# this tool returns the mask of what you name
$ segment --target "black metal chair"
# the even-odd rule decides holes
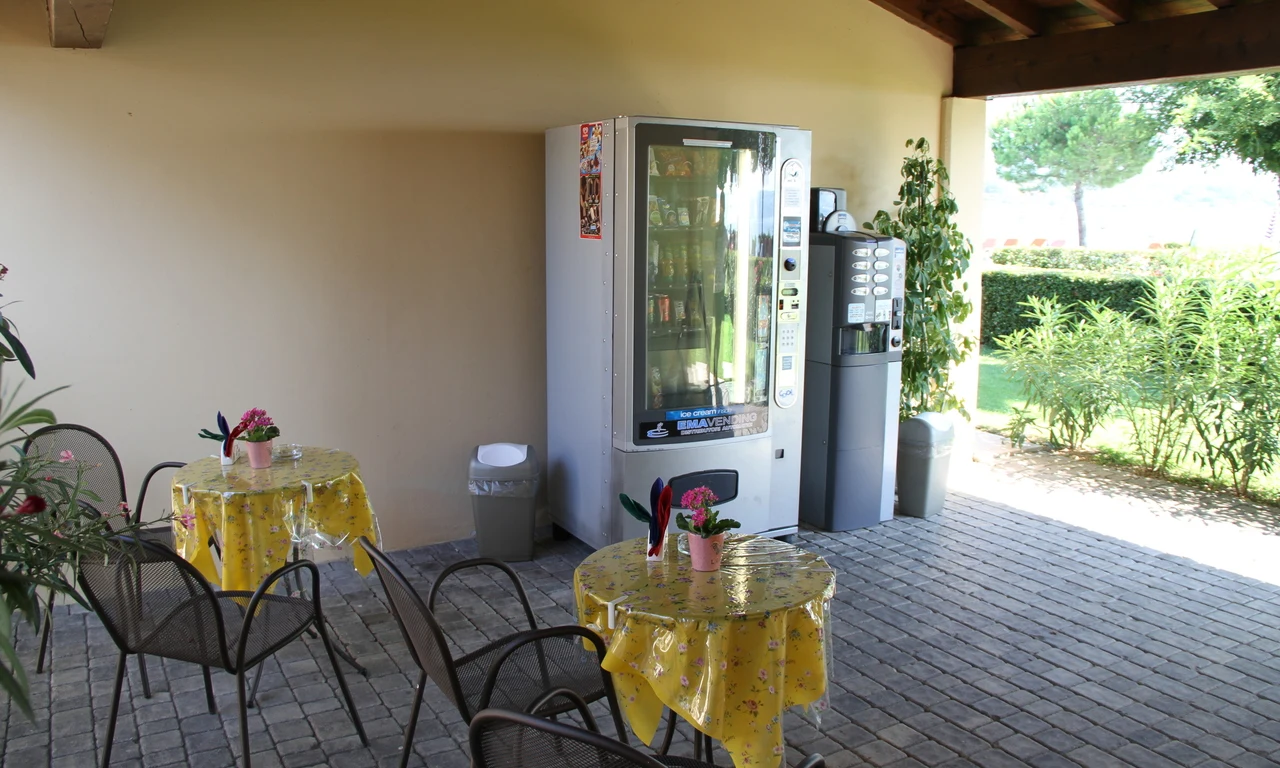
[[[693,759],[667,756],[652,757],[594,731],[531,716],[524,713],[487,708],[471,719],[469,737],[473,768],[637,768],[712,768],[713,764]],[[815,753],[803,760],[798,768],[825,768],[825,760]]]
[[[110,716],[101,765],[109,764],[127,658],[132,654],[147,654],[201,665],[204,674],[209,712],[216,712],[210,681],[210,668],[216,666],[236,675],[243,766],[251,768],[247,715],[246,672],[313,627],[322,640],[358,734],[367,747],[368,741],[328,636],[319,598],[319,570],[308,560],[285,565],[267,577],[256,591],[215,591],[195,568],[169,549],[152,542],[120,536],[120,547],[104,557],[85,558],[79,569],[79,585],[120,651]],[[300,569],[311,572],[310,598],[296,598],[271,592],[279,580]]]
[[[470,722],[476,712],[491,707],[525,711],[552,717],[575,709],[573,702],[555,700],[547,692],[569,690],[586,703],[606,699],[620,740],[627,740],[610,675],[601,668],[606,649],[601,637],[585,627],[567,626],[538,629],[526,596],[516,573],[499,561],[483,559],[455,563],[444,570],[431,589],[428,604],[423,601],[398,568],[364,536],[358,542],[371,557],[388,598],[389,604],[420,673],[400,765],[406,766],[428,676],[458,709],[464,720]],[[464,568],[494,566],[511,576],[531,627],[454,658],[432,610],[442,582],[450,575]]]
[[[104,437],[92,429],[77,424],[55,424],[38,429],[23,442],[22,450],[25,455],[38,455],[53,461],[47,472],[73,482],[77,479],[78,465],[84,465],[85,469],[80,479],[83,487],[97,498],[91,500],[81,499],[81,507],[94,510],[106,518],[112,530],[120,530],[128,519],[118,513],[127,503],[123,467],[116,451]],[[140,489],[133,520],[141,525],[142,508],[150,481],[160,470],[185,466],[182,462],[162,462],[151,469],[145,476]],[[52,621],[52,610],[45,610],[36,672],[42,673],[47,653]],[[140,530],[140,537],[173,548],[172,530],[164,525]],[[149,698],[151,694],[144,661],[139,660],[145,695]],[[77,461],[64,464],[56,460],[64,449],[71,451]]]

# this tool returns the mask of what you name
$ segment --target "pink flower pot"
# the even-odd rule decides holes
[[[689,551],[693,570],[704,572],[711,572],[720,570],[725,533],[705,538],[691,533],[688,538]]]
[[[254,469],[260,469],[269,468],[272,463],[272,440],[257,442],[244,442],[250,466]]]

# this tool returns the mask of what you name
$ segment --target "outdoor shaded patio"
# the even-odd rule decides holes
[[[1280,619],[1279,588],[955,493],[941,516],[926,520],[898,519],[875,528],[846,534],[801,533],[800,545],[824,555],[839,573],[833,627],[832,707],[818,729],[788,716],[789,765],[811,752],[823,753],[829,766],[1105,766],[1265,766],[1280,762]],[[373,749],[362,748],[341,705],[319,641],[297,641],[267,663],[257,709],[250,716],[255,766],[394,765],[408,712],[416,672],[375,578],[361,579],[345,562],[324,566],[324,605],[337,634],[370,670],[369,680],[348,674]],[[36,721],[6,711],[3,734],[5,765],[95,766],[105,723],[117,650],[95,618],[78,611],[56,620],[53,671],[33,678]],[[151,660],[153,699],[143,699],[135,666],[130,669],[113,764],[231,766],[238,745],[233,677],[215,675],[220,715],[207,715],[199,667]],[[517,605],[499,599],[508,591],[497,581],[473,574],[458,582],[441,614],[446,630],[465,650],[512,631]],[[573,623],[572,573],[589,549],[574,542],[542,546],[535,561],[518,565],[539,621],[546,624]],[[466,768],[466,728],[453,706],[429,686],[414,748],[421,763],[440,768]],[[424,593],[443,565],[471,554],[469,541],[420,548],[393,555]],[[35,645],[27,638],[20,651],[33,669]],[[683,733],[675,751],[686,754],[693,745]]]

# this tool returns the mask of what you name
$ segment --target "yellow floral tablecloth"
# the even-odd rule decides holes
[[[348,453],[317,447],[303,447],[300,459],[276,459],[270,468],[253,470],[244,456],[225,468],[215,456],[199,460],[180,468],[173,478],[174,539],[178,553],[215,584],[220,579],[207,541],[214,534],[222,546],[222,588],[228,590],[255,590],[267,575],[284,565],[295,543],[311,547],[338,546],[365,535],[377,543],[377,525],[355,458]],[[360,547],[353,547],[355,569],[366,576],[373,565]]]
[[[679,551],[677,535],[668,535],[661,562],[646,562],[644,538],[620,542],[593,553],[575,570],[575,590],[580,622],[602,635],[609,645],[604,667],[612,673],[621,706],[635,732],[646,743],[653,742],[664,704],[722,744],[737,766],[778,766],[784,752],[782,716],[787,707],[825,704],[827,684],[826,616],[835,587],[835,573],[821,557],[776,540],[752,536],[727,537],[721,572],[693,572],[688,555]],[[613,627],[609,621],[609,602],[615,601]]]

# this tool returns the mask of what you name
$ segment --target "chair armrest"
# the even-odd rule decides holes
[[[180,468],[186,466],[183,462],[162,462],[150,469],[143,479],[137,498],[137,505],[134,511],[135,515],[135,523],[142,524],[142,511],[149,484],[155,474],[160,471],[167,468]]]
[[[536,715],[543,705],[557,698],[566,698],[578,711],[589,731],[600,733],[599,728],[586,703],[576,692],[568,688],[560,687],[548,691],[533,702],[526,710],[527,714]]]
[[[484,709],[488,707],[502,667],[511,656],[524,646],[550,638],[567,637],[580,637],[584,644],[594,648],[602,665],[606,651],[604,641],[594,631],[574,624],[519,632],[512,637],[493,660],[487,673],[477,709]],[[539,660],[543,677],[550,689],[549,676],[545,666],[545,659],[539,652]],[[601,673],[606,685],[611,684],[610,679],[602,668]],[[540,705],[551,698],[544,694],[538,701]]]
[[[250,635],[251,626],[259,604],[271,591],[277,582],[296,570],[309,570],[311,577],[311,598],[313,605],[313,619],[318,622],[322,618],[319,594],[319,572],[315,564],[308,560],[299,560],[281,567],[266,577],[251,597],[245,611],[241,632],[238,640],[236,660],[237,667],[242,664]]]
[[[445,568],[433,583],[427,599],[427,608],[434,613],[435,609],[435,600],[445,579],[454,573],[465,569],[486,566],[497,568],[507,574],[516,588],[517,595],[524,610],[531,630],[537,629],[536,621],[521,581],[515,571],[508,565],[500,560],[489,558],[474,558],[453,563]]]

